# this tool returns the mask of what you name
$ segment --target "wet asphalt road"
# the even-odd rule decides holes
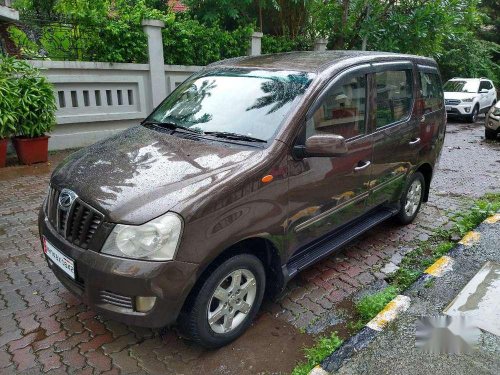
[[[404,294],[411,298],[411,304],[408,310],[399,317],[381,333],[366,347],[349,360],[339,369],[338,374],[431,374],[435,375],[456,374],[498,374],[500,370],[500,337],[482,331],[477,349],[472,354],[427,354],[420,351],[415,347],[415,322],[418,316],[426,316],[439,315],[469,281],[487,261],[500,262],[500,221],[495,224],[481,224],[478,230],[481,234],[481,240],[470,248],[463,248],[453,254],[454,261],[453,270],[436,279],[432,287],[423,283],[415,285]]]

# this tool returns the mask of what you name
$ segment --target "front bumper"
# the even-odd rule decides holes
[[[475,104],[473,102],[469,103],[463,103],[456,105],[445,104],[446,111],[448,116],[454,116],[452,115],[461,116],[467,116],[471,114]]]
[[[131,325],[147,327],[163,327],[174,323],[189,292],[195,283],[198,265],[190,263],[175,261],[160,262],[133,260],[106,255],[90,250],[86,250],[79,248],[62,238],[51,226],[42,210],[40,210],[39,219],[39,234],[44,237],[57,249],[74,260],[75,264],[76,280],[69,277],[46,257],[50,268],[63,285],[97,313],[115,320]],[[136,296],[156,296],[156,302],[152,309],[147,312],[135,312],[134,303]],[[131,300],[131,307],[123,307],[123,301]]]

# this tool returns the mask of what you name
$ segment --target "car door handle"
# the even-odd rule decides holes
[[[417,138],[409,142],[410,147],[411,146],[419,144],[421,140],[420,138]]]
[[[371,163],[370,161],[361,161],[357,164],[359,165],[355,167],[354,170],[356,172],[366,169]],[[363,163],[361,166],[360,163]]]

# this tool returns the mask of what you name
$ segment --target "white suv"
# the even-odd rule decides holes
[[[497,102],[497,96],[495,88],[491,80],[483,78],[453,78],[446,82],[443,88],[447,115],[450,116],[458,116],[467,118],[471,122],[475,122],[479,113],[488,111]]]

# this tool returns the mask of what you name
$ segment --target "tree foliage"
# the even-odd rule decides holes
[[[491,77],[500,86],[499,48],[500,26],[498,16],[499,0],[210,0],[182,0],[191,9],[185,14],[172,14],[165,6],[165,0],[17,0],[15,4],[21,11],[30,10],[41,16],[63,15],[76,21],[78,25],[72,32],[76,36],[86,36],[81,49],[93,51],[92,59],[102,61],[125,62],[145,62],[147,58],[146,40],[140,24],[143,18],[163,19],[167,25],[163,32],[166,63],[203,65],[220,59],[246,54],[250,32],[260,28],[264,33],[262,44],[264,53],[269,53],[312,49],[315,37],[328,38],[328,49],[361,49],[400,52],[434,57],[439,63],[445,78],[461,75]]]

